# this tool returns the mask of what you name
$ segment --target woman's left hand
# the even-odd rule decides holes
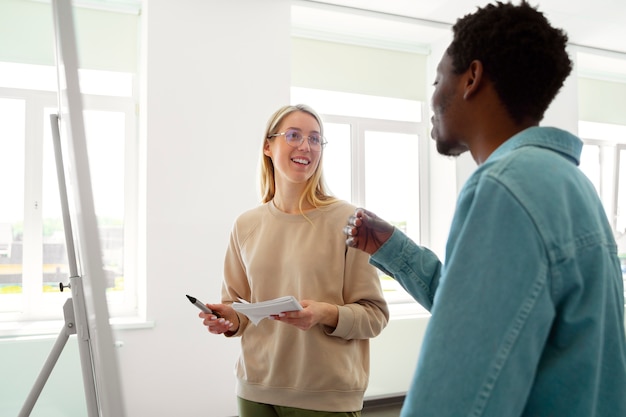
[[[270,316],[271,319],[292,325],[302,330],[307,330],[318,324],[326,325],[335,328],[338,321],[338,310],[337,306],[328,303],[309,300],[303,300],[299,302],[303,306],[303,310],[298,310],[283,312],[277,315]]]

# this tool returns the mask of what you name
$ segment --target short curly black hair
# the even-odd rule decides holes
[[[568,36],[563,30],[552,27],[543,14],[523,0],[519,6],[508,3],[497,2],[478,9],[475,13],[459,18],[453,28],[453,39],[447,51],[452,59],[453,71],[458,74],[464,72],[475,59],[483,63],[484,73],[493,83],[497,93],[513,119],[519,123],[529,118],[538,123],[543,117],[546,110],[562,86],[572,69],[572,63],[566,51]]]

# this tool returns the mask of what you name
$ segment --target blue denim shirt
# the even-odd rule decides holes
[[[626,340],[624,328],[624,297],[622,276],[615,240],[594,187],[577,167],[583,142],[567,132],[553,128],[532,127],[504,142],[469,179],[460,193],[447,244],[445,265],[428,249],[418,246],[398,230],[370,259],[370,263],[397,279],[409,293],[432,313],[421,350],[416,372],[402,410],[402,416],[437,417],[481,416],[584,417],[626,416]]]

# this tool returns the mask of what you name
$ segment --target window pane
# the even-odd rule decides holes
[[[83,94],[94,94],[108,96],[132,97],[133,91],[133,76],[131,73],[106,71],[97,70],[79,69],[79,75],[80,89]]]
[[[591,181],[599,194],[600,192],[601,175],[600,158],[600,146],[596,145],[584,144],[581,155],[580,164],[580,168]]]
[[[0,293],[22,293],[22,236],[24,216],[24,183],[25,161],[25,100],[11,99],[0,99],[0,178],[2,178],[2,202],[0,206]]]
[[[84,116],[91,182],[103,258],[107,289],[123,289],[123,251],[124,247],[123,234],[124,210],[124,171],[125,115],[119,112],[101,111],[85,111]],[[43,250],[44,271],[43,290],[50,292],[59,291],[58,282],[67,282],[69,274],[59,191],[50,129],[44,129],[44,168],[43,191],[44,207],[42,211],[43,219]],[[47,126],[52,110],[47,108],[46,115]]]
[[[411,237],[415,242],[419,241],[419,183],[417,135],[371,131],[365,131],[365,205],[370,210],[391,223]],[[381,280],[386,296],[390,302],[406,302],[413,301],[412,297],[392,278],[380,272]]]
[[[626,235],[626,148],[620,147],[619,150],[618,180],[617,197],[616,228],[617,232],[623,236]],[[626,253],[626,239],[624,236],[622,239],[625,246],[621,248],[622,253]]]
[[[321,90],[297,87],[291,87],[291,103],[306,103],[311,106],[320,114],[327,114],[389,120],[415,122],[421,122],[421,103],[416,101],[403,99],[367,95],[335,91]]]
[[[292,87],[291,103],[307,103],[325,117],[324,126],[328,143],[324,151],[324,178],[332,194],[357,206],[365,207],[401,228],[416,242],[420,242],[419,175],[419,150],[417,134],[410,134],[406,132],[418,132],[421,120],[422,104],[416,101]],[[404,290],[396,281],[379,271],[381,282],[388,303],[410,307],[410,313],[414,313],[416,308],[422,312],[426,312]]]
[[[323,168],[325,181],[329,187],[332,194],[341,199],[348,201],[352,201],[351,196],[351,151],[350,147],[351,143],[351,126],[348,124],[328,123],[324,123],[324,134],[328,143],[325,148],[323,156],[324,162]]]
[[[69,270],[50,120],[50,115],[56,111],[56,67],[0,62],[0,73],[9,77],[0,77],[0,173],[3,179],[3,197],[0,203],[0,321],[58,319],[63,313],[58,307],[67,294],[59,294],[59,282],[69,283]],[[128,162],[130,158],[137,159],[135,136],[135,111],[133,97],[134,74],[119,72],[78,70],[85,105],[84,118],[95,211],[100,237],[110,312],[115,316],[135,314],[137,310],[137,290],[135,276],[138,261],[134,257],[136,229],[124,227],[125,220],[134,225],[137,203],[137,166]],[[18,100],[14,99],[15,87],[24,90]],[[66,132],[61,131],[62,142]]]
[[[103,263],[107,284],[107,289],[123,290],[124,264],[123,256],[124,250],[124,214],[125,202],[124,198],[125,134],[125,114],[120,112],[104,111],[85,111],[85,125],[88,147],[91,181],[93,189],[95,210],[97,219],[103,257]]]
[[[45,91],[57,91],[57,69],[53,66],[38,65],[4,62],[0,62],[0,74],[4,74],[0,79],[0,87],[29,89]],[[133,74],[125,72],[117,72],[97,70],[79,69],[78,71],[81,94],[95,94],[107,96],[132,97],[133,91]]]
[[[50,120],[50,115],[57,112],[47,107],[44,112],[43,149],[42,210],[42,249],[43,259],[42,292],[59,292],[59,283],[68,284],[70,275],[68,265],[66,244],[61,207],[61,199],[58,184],[58,177],[52,137],[52,128]]]
[[[414,240],[419,241],[419,204],[418,197],[419,183],[417,135],[385,132],[365,131],[365,203],[367,207],[411,236]]]
[[[618,247],[618,251],[621,261],[622,270],[624,278],[626,284],[626,148],[620,146],[618,149],[619,154],[618,175],[618,187],[616,199],[617,199],[616,226],[616,231]],[[625,297],[626,295],[626,285],[625,286]]]
[[[52,66],[35,65],[27,64],[4,62],[0,62],[0,71],[3,75],[0,79],[0,87],[28,89],[47,91],[56,91],[57,87],[56,68]]]

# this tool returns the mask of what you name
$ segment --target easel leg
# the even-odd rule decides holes
[[[76,333],[72,299],[68,299],[64,305],[65,325],[61,331],[46,361],[21,410],[18,417],[25,417],[29,416],[50,375],[68,340],[70,335]]]

